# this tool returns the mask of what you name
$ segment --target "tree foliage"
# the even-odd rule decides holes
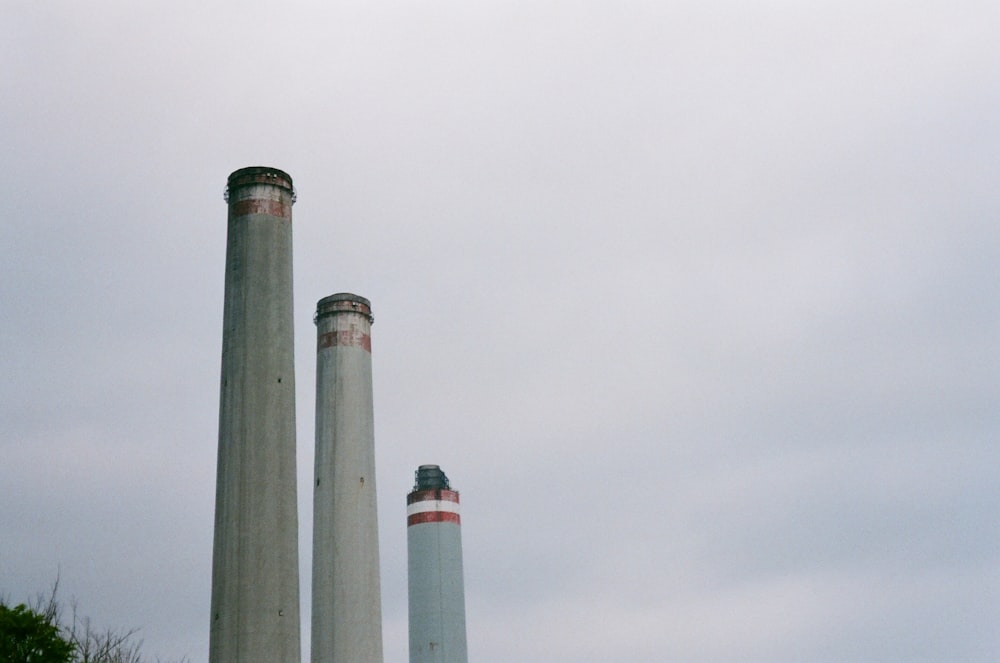
[[[12,663],[71,663],[75,650],[73,643],[63,637],[60,628],[45,614],[37,612],[22,603],[12,608],[0,603],[0,661]]]
[[[90,619],[79,617],[76,604],[72,602],[70,618],[63,620],[62,606],[57,599],[58,580],[49,595],[40,595],[32,605],[20,604],[11,608],[0,596],[0,663],[146,663],[141,651],[142,642],[136,637],[137,629],[112,629],[100,630],[92,627]]]

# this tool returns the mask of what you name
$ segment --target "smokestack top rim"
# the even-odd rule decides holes
[[[419,466],[414,473],[415,483],[414,481],[413,493],[431,490],[452,490],[449,479],[439,465],[433,464],[425,464]]]
[[[229,174],[228,181],[230,185],[234,184],[234,180],[244,178],[248,176],[263,175],[271,176],[285,180],[291,185],[292,179],[288,173],[280,169],[274,167],[260,166],[251,166],[238,169]]]
[[[270,184],[289,191],[295,198],[295,191],[292,178],[287,172],[273,167],[257,166],[252,166],[239,169],[231,173],[227,180],[226,197],[227,201],[231,192],[242,187],[263,184]]]
[[[326,304],[343,301],[352,302],[356,302],[370,307],[371,303],[367,298],[352,293],[343,292],[330,295],[319,300],[317,306],[318,308]]]
[[[351,293],[342,292],[330,295],[319,300],[314,318],[316,324],[322,317],[344,313],[356,313],[367,316],[370,322],[374,321],[371,310],[371,303],[367,298]]]

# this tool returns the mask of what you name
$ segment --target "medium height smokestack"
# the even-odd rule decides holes
[[[317,387],[313,551],[312,663],[379,663],[383,660],[375,473],[373,399],[370,332],[373,319],[369,300],[356,295],[341,292],[319,300],[315,320],[317,327]]]
[[[458,492],[451,490],[446,474],[436,465],[421,465],[417,471],[414,489],[407,497],[409,614],[409,663],[467,663],[467,654],[461,536]]]
[[[293,336],[291,208],[295,198],[291,176],[274,168],[254,167],[234,171],[229,177],[226,198],[229,204],[221,381],[221,390],[209,659],[210,663],[244,663],[251,660],[272,663],[300,663],[300,645]]]

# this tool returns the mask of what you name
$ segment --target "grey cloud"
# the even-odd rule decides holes
[[[997,602],[995,451],[997,384],[996,82],[1000,73],[993,6],[828,5],[548,2],[459,5],[404,2],[220,6],[14,3],[0,35],[5,141],[0,199],[0,337],[5,381],[0,387],[0,530],[0,593],[27,599],[61,573],[62,585],[99,624],[141,626],[149,653],[205,656],[225,230],[222,188],[230,170],[253,163],[278,166],[296,178],[295,261],[301,524],[311,522],[313,307],[321,296],[348,289],[371,298],[387,661],[406,657],[402,501],[417,463],[440,462],[463,493],[470,650],[480,661],[989,661],[1000,649],[988,619]],[[309,532],[302,526],[302,569],[308,569]]]

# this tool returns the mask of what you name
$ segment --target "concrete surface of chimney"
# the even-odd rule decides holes
[[[292,250],[291,209],[295,195],[290,175],[274,168],[252,167],[232,172],[227,186],[228,221],[221,377],[221,388],[209,651],[209,663],[301,663],[300,645],[294,356],[293,349]]]
[[[317,327],[316,442],[315,453],[311,657],[312,663],[379,663],[383,660],[375,470],[371,335],[372,316],[370,302],[363,297],[341,292],[319,300],[315,320]]]
[[[459,508],[459,494],[451,489],[447,476],[437,465],[421,465],[417,471],[414,489],[407,497],[408,587],[409,595],[409,663],[467,663],[467,651],[461,530]]]

